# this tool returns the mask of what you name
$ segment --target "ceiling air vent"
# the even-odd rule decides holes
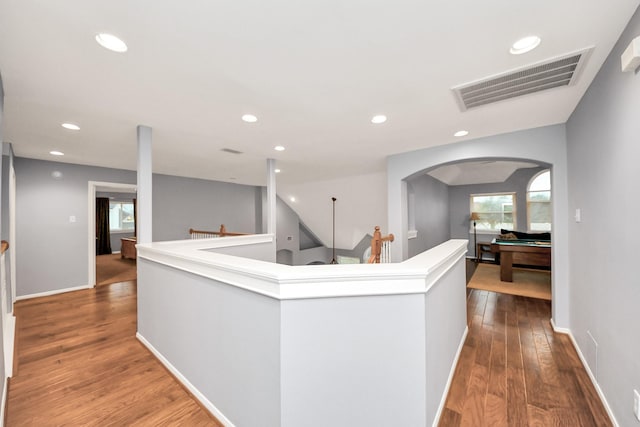
[[[243,154],[241,153],[243,152],[228,148],[224,148],[220,150],[231,154]]]
[[[576,82],[580,72],[584,66],[588,56],[593,48],[588,48],[583,50],[497,75],[491,77],[452,88],[462,111],[488,104],[557,87],[572,85]]]

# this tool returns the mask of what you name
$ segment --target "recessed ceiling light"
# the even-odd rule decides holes
[[[70,123],[63,123],[61,126],[66,129],[78,131],[76,130],[80,130],[80,128],[78,125]]]
[[[460,137],[465,136],[469,134],[469,132],[465,130],[461,130],[454,133],[455,138],[456,137]]]
[[[293,196],[291,196],[290,199],[291,202],[295,202],[296,200],[297,199]]]
[[[522,54],[530,51],[534,49],[539,45],[541,41],[540,37],[536,36],[527,36],[515,42],[510,49],[510,53],[516,55]]]
[[[387,118],[385,115],[375,115],[371,120],[372,123],[376,124],[380,124],[386,122]]]
[[[275,145],[274,150],[279,151],[284,151],[285,149],[285,147],[280,145],[277,146],[276,147]]]
[[[245,114],[241,117],[244,122],[251,123],[257,122],[257,120],[258,120],[256,116],[251,114]]]
[[[49,154],[56,156],[63,156],[64,154],[63,152],[54,150],[55,151],[50,151]]]
[[[112,51],[120,53],[127,52],[128,48],[124,41],[117,37],[111,34],[105,33],[99,33],[95,38],[98,43],[105,48]]]
[[[275,171],[275,173],[279,173],[282,171],[279,169],[275,169],[274,173]]]

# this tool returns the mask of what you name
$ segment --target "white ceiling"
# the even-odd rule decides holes
[[[475,184],[498,183],[506,181],[516,170],[523,168],[531,168],[540,166],[536,163],[509,161],[497,161],[486,160],[480,161],[464,162],[446,165],[439,167],[428,172],[429,175],[448,185],[462,185]]]
[[[527,128],[566,122],[640,1],[634,0],[581,0],[521,2],[503,0],[436,2],[412,0],[336,0],[267,2],[260,0],[208,1],[127,0],[95,1],[0,0],[0,65],[5,91],[4,140],[12,143],[17,156],[128,169],[136,168],[136,124],[153,127],[154,172],[262,185],[266,182],[266,158],[276,158],[280,169],[279,183],[295,184],[384,171],[386,155]],[[591,46],[595,47],[577,84],[461,112],[450,88]],[[120,55],[104,49],[93,40],[98,31],[119,35],[129,45],[129,52]],[[509,46],[517,39],[534,33],[543,39],[538,49],[520,56],[509,55]],[[389,120],[380,126],[369,123],[373,114],[386,114]],[[254,113],[260,120],[253,125],[239,120],[243,113]],[[60,128],[62,122],[75,122],[82,128],[78,133]],[[452,135],[461,128],[471,133],[462,139]],[[60,159],[47,153],[55,149],[67,153]],[[244,152],[240,156],[220,151],[223,147]],[[280,143],[288,149],[280,154],[272,149]]]

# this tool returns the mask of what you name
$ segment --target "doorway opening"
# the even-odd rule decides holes
[[[101,182],[89,181],[88,200],[89,209],[88,250],[89,255],[88,272],[88,282],[90,286],[104,285],[112,283],[135,280],[136,276],[135,251],[135,217],[132,215],[130,205],[136,196],[136,186],[131,184]],[[108,250],[102,250],[98,256],[97,247],[97,197],[108,200],[107,207],[109,212],[105,213],[114,224],[102,238],[109,240],[104,243]],[[109,208],[113,205],[113,210]]]

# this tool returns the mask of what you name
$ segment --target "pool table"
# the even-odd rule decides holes
[[[513,264],[522,264],[527,265],[551,267],[551,241],[541,241],[525,239],[509,240],[495,239],[491,243],[491,251],[500,254],[500,277],[501,281],[513,282]]]

